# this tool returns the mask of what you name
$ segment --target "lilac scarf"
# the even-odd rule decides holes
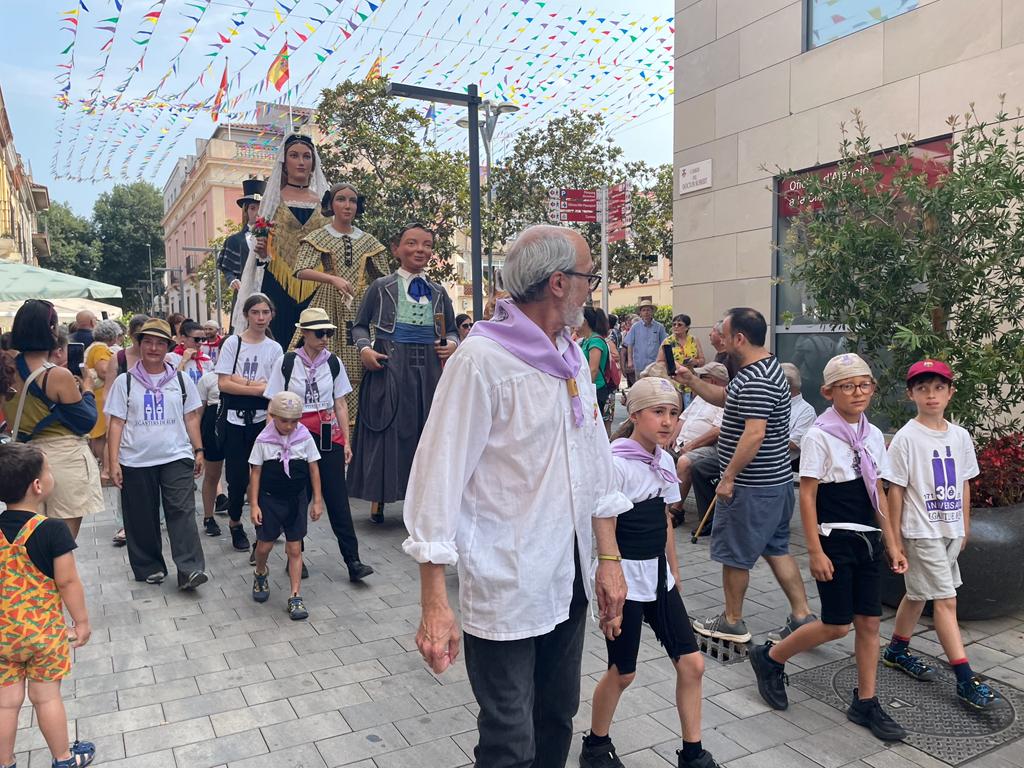
[[[630,438],[621,438],[612,442],[611,447],[613,455],[632,461],[639,461],[647,464],[651,471],[663,481],[671,483],[679,483],[678,476],[672,471],[662,465],[661,458],[664,452],[659,446],[655,446],[654,453],[649,453],[637,442]]]
[[[482,336],[493,341],[524,362],[542,372],[566,381],[572,404],[575,424],[579,428],[584,422],[583,408],[575,378],[583,362],[582,352],[564,329],[561,334],[567,344],[565,352],[560,354],[545,333],[510,300],[502,299],[497,302],[492,320],[475,322],[469,336]]]
[[[153,376],[144,368],[141,360],[131,368],[129,373],[145,387],[148,392],[159,392],[176,374],[176,369],[166,362],[164,362],[165,370],[162,376],[158,380],[154,380]]]
[[[870,424],[866,416],[862,413],[855,431],[851,424],[838,414],[834,407],[830,407],[815,420],[814,425],[826,433],[850,445],[857,455],[860,472],[874,509],[879,512],[879,503],[877,487],[878,476],[876,465],[867,448],[867,440],[870,434]]]
[[[291,447],[310,436],[309,430],[301,423],[297,425],[295,430],[289,435],[282,435],[271,420],[257,437],[257,442],[275,445],[281,448],[281,461],[285,475],[290,478]]]
[[[320,351],[315,359],[311,359],[303,346],[296,350],[296,354],[304,363],[307,368],[310,372],[309,378],[314,378],[317,368],[328,361],[330,353],[326,348]]]

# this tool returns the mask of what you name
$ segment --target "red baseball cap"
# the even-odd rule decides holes
[[[920,375],[929,373],[938,375],[952,382],[954,378],[952,370],[948,364],[939,360],[929,359],[924,359],[911,365],[907,372],[906,379],[908,382],[915,377]]]

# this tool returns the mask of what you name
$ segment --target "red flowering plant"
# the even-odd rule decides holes
[[[1024,502],[1024,433],[1012,433],[988,441],[977,455],[980,472],[978,476],[971,480],[971,501],[973,507],[1006,507]]]
[[[250,226],[250,230],[254,237],[267,237],[274,226],[274,222],[262,216],[258,216],[255,223]]]

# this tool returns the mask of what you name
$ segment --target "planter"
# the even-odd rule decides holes
[[[963,584],[958,590],[957,613],[960,620],[965,621],[990,619],[1024,611],[1024,504],[1010,507],[972,509],[970,538],[958,561]],[[882,603],[894,607],[898,606],[905,592],[903,576],[894,574],[887,567],[883,572],[881,588]],[[926,613],[931,615],[931,605],[926,606]]]

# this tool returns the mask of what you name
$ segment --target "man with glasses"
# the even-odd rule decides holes
[[[722,335],[726,349],[740,368],[725,390],[699,378],[687,367],[677,367],[676,378],[710,404],[724,406],[718,449],[721,478],[717,486],[711,549],[711,559],[723,565],[724,612],[693,622],[694,630],[708,637],[740,643],[747,643],[752,637],[743,619],[743,602],[749,582],[749,570],[764,556],[792,607],[786,626],[790,631],[816,618],[810,614],[804,585],[797,563],[789,551],[789,525],[795,501],[788,449],[791,393],[779,363],[764,347],[768,328],[762,313],[746,307],[730,309],[723,322]]]
[[[662,324],[654,319],[654,303],[649,299],[643,299],[638,306],[640,321],[633,323],[623,342],[626,348],[626,371],[633,371],[638,376],[645,368],[656,360],[660,347],[668,336],[666,329]]]

